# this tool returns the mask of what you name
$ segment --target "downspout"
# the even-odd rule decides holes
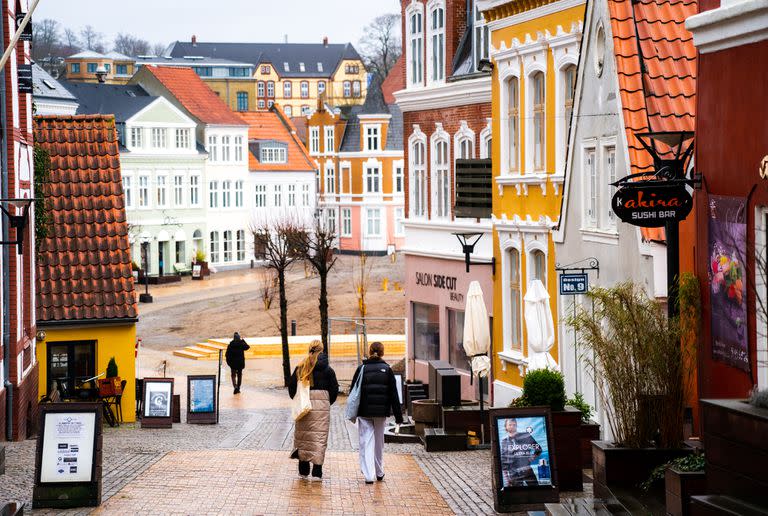
[[[2,336],[3,358],[3,371],[4,385],[6,392],[6,425],[5,434],[8,441],[12,441],[13,421],[13,385],[10,381],[10,328],[9,279],[10,250],[13,246],[3,244],[2,249]],[[4,66],[0,70],[0,126],[0,164],[1,168],[0,177],[0,198],[8,198],[9,181],[7,147],[8,141],[7,137],[6,84]],[[2,230],[3,240],[7,239],[9,228],[9,221],[7,217],[2,217]],[[0,35],[4,34],[4,17],[0,17]]]

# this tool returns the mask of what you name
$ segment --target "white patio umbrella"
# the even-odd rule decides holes
[[[483,390],[483,379],[490,373],[491,363],[488,355],[491,341],[490,334],[489,319],[481,288],[479,282],[472,281],[468,289],[464,320],[463,345],[466,355],[470,358],[472,375],[477,374],[479,382],[480,400],[481,443],[484,443]]]
[[[545,369],[543,368],[558,369],[558,365],[549,352],[554,345],[555,335],[553,319],[549,304],[550,297],[541,281],[535,278],[530,283],[525,296],[525,318],[528,341],[528,370]]]

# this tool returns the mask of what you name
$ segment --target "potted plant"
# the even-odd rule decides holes
[[[600,425],[591,419],[593,414],[593,408],[585,401],[582,393],[576,392],[572,397],[567,400],[566,405],[573,407],[581,412],[580,436],[582,464],[582,468],[587,469],[592,468],[592,440],[600,440]]]
[[[613,441],[593,441],[593,469],[595,495],[601,497],[610,495],[609,486],[636,487],[647,478],[655,467],[693,451],[683,445],[683,419],[686,381],[685,348],[680,345],[680,325],[677,319],[669,319],[664,308],[648,296],[643,287],[626,282],[611,288],[595,288],[588,295],[592,302],[590,309],[581,309],[567,321],[580,337],[580,348],[584,350],[582,358],[591,370],[591,376],[601,379],[597,384],[602,399],[606,400],[606,420],[613,436]]]
[[[511,407],[524,407],[545,406],[550,407],[552,415],[552,424],[554,445],[557,452],[556,470],[560,489],[568,491],[583,490],[582,471],[582,464],[580,446],[574,443],[580,443],[582,414],[578,409],[566,405],[566,397],[563,376],[561,372],[550,369],[538,369],[527,372],[524,378],[522,396],[512,402]]]
[[[106,379],[99,379],[99,396],[104,397],[113,396],[122,394],[121,379],[118,375],[118,367],[116,363],[115,357],[111,357],[108,363],[106,371]]]
[[[705,458],[703,453],[697,451],[692,454],[674,459],[654,469],[650,477],[642,486],[646,490],[650,489],[654,484],[663,479],[665,488],[666,511],[669,516],[686,516],[690,514],[690,500],[692,496],[706,493]]]
[[[206,260],[206,256],[205,252],[201,249],[197,249],[194,257],[193,258],[193,271],[192,278],[198,280],[210,275],[210,270],[208,266],[208,262]],[[197,276],[195,275],[194,270],[195,265],[200,265],[200,274]]]

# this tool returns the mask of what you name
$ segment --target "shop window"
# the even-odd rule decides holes
[[[91,383],[82,386],[82,382],[97,375],[95,357],[96,341],[74,341],[70,342],[48,342],[47,365],[48,393],[55,388],[61,390],[63,394],[74,395],[75,389],[90,388],[96,387]]]
[[[440,358],[440,338],[439,309],[437,306],[419,303],[413,303],[413,330],[414,358],[421,360],[436,360]]]
[[[448,309],[449,351],[449,363],[457,369],[464,371],[470,371],[470,366],[469,360],[463,348],[463,339],[465,312],[463,311]]]

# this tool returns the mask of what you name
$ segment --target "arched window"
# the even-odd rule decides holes
[[[533,99],[533,147],[534,169],[538,171],[543,170],[545,166],[545,78],[543,72],[538,72],[532,75]]]
[[[507,111],[508,123],[507,133],[508,131],[508,158],[509,172],[518,171],[519,145],[519,82],[517,77],[513,77],[508,80],[507,87],[508,107]]]
[[[456,150],[456,155],[457,159],[472,159],[473,155],[473,143],[471,139],[467,137],[462,137],[458,142]]]
[[[417,10],[410,14],[408,26],[409,40],[409,65],[408,70],[411,84],[421,84],[423,80],[423,11]]]
[[[528,265],[529,269],[529,276],[531,280],[538,279],[546,286],[547,282],[546,256],[543,251],[539,249],[535,249],[529,254],[530,262]]]
[[[265,82],[263,81],[258,81],[257,86],[257,96],[260,97],[264,97],[265,95]]]
[[[514,248],[510,248],[507,252],[508,270],[507,268],[509,302],[508,307],[509,312],[508,317],[509,324],[510,346],[510,350],[522,351],[521,326],[521,293],[520,270],[520,254],[518,250]]]
[[[432,145],[432,164],[433,216],[437,218],[445,218],[449,216],[451,196],[450,187],[449,150],[448,138],[442,137],[433,138]]]
[[[308,81],[302,81],[300,84],[300,90],[301,98],[308,98],[309,96],[309,85]]]
[[[291,98],[292,96],[292,85],[291,81],[285,81],[283,85],[284,89],[284,98]]]
[[[445,11],[442,4],[430,9],[429,18],[430,40],[430,49],[429,53],[430,57],[430,80],[434,82],[443,81],[445,74]]]
[[[571,127],[573,111],[576,80],[576,65],[568,65],[562,72],[564,80],[563,82],[564,90],[564,106],[565,128],[565,138],[567,139]]]
[[[410,217],[415,218],[421,218],[426,217],[427,209],[427,181],[426,158],[426,144],[424,138],[413,139],[410,147],[411,175],[411,184],[410,189],[413,194],[411,197],[411,210]]]

